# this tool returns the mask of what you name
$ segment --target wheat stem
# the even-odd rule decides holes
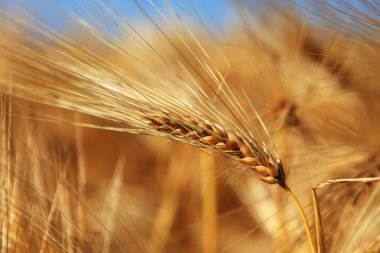
[[[297,198],[292,191],[288,188],[284,189],[287,191],[293,202],[297,208],[298,211],[302,219],[306,232],[308,240],[311,250],[312,253],[317,253],[317,252],[314,239],[312,234],[311,231],[310,226],[307,220],[307,218],[300,203]]]
[[[315,223],[316,231],[317,245],[318,249],[318,253],[324,253],[326,252],[326,248],[325,246],[323,229],[321,216],[318,199],[316,192],[316,191],[313,187],[312,192],[312,196],[314,211]]]
[[[314,188],[315,190],[326,186],[331,184],[342,183],[355,183],[360,182],[365,183],[376,182],[380,182],[380,177],[369,177],[365,178],[347,178],[341,179],[327,180],[319,184]]]

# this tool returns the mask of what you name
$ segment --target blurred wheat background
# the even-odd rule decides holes
[[[296,208],[280,185],[262,182],[260,175],[239,161],[246,156],[224,151],[226,142],[215,141],[216,135],[206,134],[210,130],[237,130],[240,150],[246,143],[254,154],[268,153],[268,160],[281,156],[287,184],[299,198],[314,232],[315,226],[311,190],[325,180],[344,178],[378,178],[380,174],[380,49],[380,4],[374,0],[350,1],[196,1],[20,0],[14,1],[0,0],[1,212],[1,252],[261,252],[310,252],[306,235]],[[327,185],[317,190],[327,252],[380,252],[380,182],[358,182]],[[197,141],[183,138],[191,129]],[[278,181],[279,174],[270,178]]]

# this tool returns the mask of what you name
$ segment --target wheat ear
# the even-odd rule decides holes
[[[203,145],[207,148],[220,152],[231,158],[239,160],[243,164],[247,166],[259,176],[261,180],[269,184],[277,184],[286,189],[288,188],[285,181],[286,178],[280,158],[277,158],[275,162],[273,158],[269,153],[266,153],[265,146],[260,152],[260,149],[242,138],[231,131],[225,130],[215,124],[198,119],[184,119],[172,118],[168,115],[166,116],[158,116],[146,118],[151,121],[150,125],[158,131],[169,135],[174,138],[188,142],[198,146]]]

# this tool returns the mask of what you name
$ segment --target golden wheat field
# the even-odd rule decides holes
[[[286,252],[339,253],[380,253],[380,3],[376,0],[258,1],[241,0],[201,1],[141,0],[129,1],[107,0],[0,0],[0,136],[1,144],[0,252],[83,252],[175,253],[180,252],[223,253]]]

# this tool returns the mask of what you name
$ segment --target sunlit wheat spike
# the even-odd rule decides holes
[[[172,27],[164,15],[163,18],[174,34],[172,38],[157,28],[166,39],[167,43],[181,61],[178,66],[181,70],[181,77],[172,69],[166,70],[159,67],[165,60],[154,52],[148,53],[153,62],[139,60],[139,54],[107,39],[91,28],[84,26],[84,30],[96,39],[101,40],[104,46],[124,57],[125,68],[83,47],[79,42],[59,33],[53,29],[48,33],[44,27],[25,24],[23,20],[17,21],[12,20],[11,25],[17,24],[15,30],[33,30],[45,40],[33,35],[23,41],[18,39],[20,35],[16,33],[6,33],[7,42],[3,43],[2,51],[9,60],[13,80],[0,76],[0,88],[3,93],[11,89],[12,95],[36,102],[71,110],[109,120],[117,123],[120,131],[168,136],[177,140],[216,151],[236,160],[249,167],[266,183],[279,185],[286,189],[285,176],[281,162],[267,129],[245,91],[238,83],[234,87],[227,83],[220,71],[209,58],[208,54],[198,39],[192,37],[192,32],[184,27],[185,31],[181,35],[177,28]],[[242,103],[248,104],[251,111],[242,110]],[[191,36],[191,40],[185,41],[184,36]],[[16,46],[24,49],[16,53]],[[10,17],[4,15],[4,19],[9,22]],[[29,70],[21,73],[21,67]],[[37,52],[34,47],[42,49]],[[239,94],[231,89],[239,90]],[[83,26],[78,20],[78,26]],[[56,45],[51,48],[50,43]],[[238,95],[244,99],[237,99]]]

